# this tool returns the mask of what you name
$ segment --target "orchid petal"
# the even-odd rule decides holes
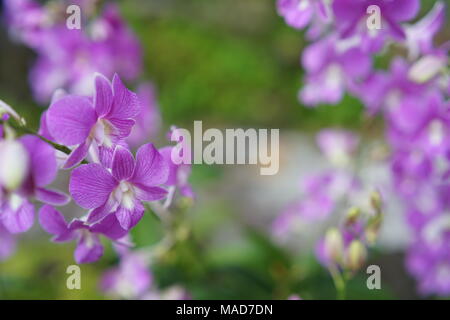
[[[77,204],[86,209],[91,209],[99,207],[105,203],[113,190],[116,186],[117,182],[105,168],[98,164],[90,164],[86,165],[83,165],[73,170],[71,176],[69,187],[70,193]]]
[[[91,129],[97,121],[96,113],[89,99],[81,96],[68,95],[51,104],[47,112],[47,126],[51,136],[55,138],[56,142],[70,146],[80,144],[86,140],[90,133]]]

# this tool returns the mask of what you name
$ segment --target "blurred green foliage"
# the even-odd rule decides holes
[[[302,33],[287,27],[277,14],[272,0],[225,1],[210,0],[206,1],[157,1],[130,1],[123,7],[128,19],[144,45],[146,73],[156,83],[164,121],[186,126],[192,125],[192,121],[200,119],[212,126],[217,125],[248,126],[312,129],[325,125],[348,126],[357,126],[362,107],[356,100],[347,98],[340,105],[314,109],[303,108],[296,99],[301,83],[302,71],[299,58],[304,42]]]

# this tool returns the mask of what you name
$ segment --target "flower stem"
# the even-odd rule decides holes
[[[49,144],[54,148],[68,155],[71,153],[71,149],[63,145],[58,144],[49,140],[36,132],[27,127],[25,122],[21,123],[18,122],[13,119],[9,119],[8,121],[0,121],[0,123],[2,123],[9,126],[17,131],[18,131],[25,134],[30,134],[35,136],[39,138],[45,142]]]
[[[345,300],[346,298],[346,283],[342,275],[335,266],[331,266],[329,269],[331,275],[337,292],[337,299],[340,300]]]

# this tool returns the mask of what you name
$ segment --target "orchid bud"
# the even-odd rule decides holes
[[[380,214],[374,215],[376,216],[371,217],[367,223],[365,231],[365,236],[366,240],[369,245],[373,245],[376,241],[378,236],[381,225],[382,219],[383,221],[383,216]]]
[[[334,228],[329,228],[325,236],[324,243],[324,248],[325,254],[331,261],[339,263],[342,261],[343,252],[344,248],[344,243],[343,238],[341,233],[338,229]]]
[[[356,223],[361,214],[361,212],[359,208],[355,207],[352,207],[348,212],[345,219],[345,224],[346,226],[350,226]]]
[[[381,213],[382,206],[382,202],[381,195],[378,191],[373,191],[370,196],[370,203],[372,207],[377,213]]]
[[[3,120],[7,120],[7,118],[4,119],[3,118],[6,115],[10,116],[17,120],[20,124],[24,124],[25,122],[25,120],[19,116],[15,110],[10,106],[4,102],[5,101],[0,100],[0,116]]]
[[[346,261],[346,267],[352,271],[356,271],[362,267],[365,262],[367,255],[367,251],[365,247],[360,240],[353,240],[350,244],[347,250]]]
[[[444,69],[447,63],[447,57],[438,56],[434,55],[428,55],[423,57],[413,64],[409,71],[408,75],[409,79],[417,83],[424,83],[430,80],[440,72]]]
[[[0,185],[4,187],[9,190],[14,190],[20,187],[27,175],[29,166],[29,158],[28,154],[26,150],[22,144],[16,141],[12,140],[4,140],[0,142]]]

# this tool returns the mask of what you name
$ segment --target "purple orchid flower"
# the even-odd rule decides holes
[[[97,222],[110,213],[115,213],[120,224],[124,229],[128,230],[138,223],[145,211],[141,201],[153,201],[163,199],[166,195],[166,190],[157,186],[164,184],[167,180],[169,172],[168,164],[152,144],[146,144],[138,149],[135,161],[130,151],[120,145],[116,147],[112,160],[112,168],[111,172],[98,164],[92,164],[82,165],[72,171],[69,188],[74,200],[82,207],[86,209],[93,209],[88,218],[89,223]]]
[[[51,141],[55,141],[54,137],[51,135],[48,129],[47,122],[47,111],[45,111],[41,114],[40,123],[40,124],[38,132],[39,135]],[[55,155],[57,160],[58,168],[62,169],[67,161],[69,155],[59,150],[55,150]],[[62,89],[60,90],[56,90],[53,95],[52,98],[52,103],[57,100],[68,94],[63,90]]]
[[[24,232],[30,229],[34,222],[34,205],[29,201],[33,197],[42,202],[57,205],[64,205],[70,200],[66,195],[58,191],[52,190],[44,188],[55,179],[57,172],[57,166],[54,149],[49,145],[38,138],[30,135],[25,135],[18,140],[24,147],[27,153],[28,161],[28,170],[24,177],[22,184],[14,190],[10,190],[0,187],[0,220],[10,233],[17,233]]]
[[[311,45],[304,50],[302,57],[302,63],[307,73],[305,87],[299,92],[299,97],[302,102],[309,106],[314,106],[321,103],[335,104],[341,100],[346,89],[353,86],[352,83],[365,78],[370,72],[372,65],[371,58],[358,47],[345,44],[338,40],[335,35],[331,35]]]
[[[389,141],[393,148],[393,155],[391,159],[393,182],[405,205],[408,223],[413,232],[413,242],[408,252],[406,263],[408,270],[418,280],[419,290],[422,294],[431,294],[446,295],[450,294],[450,267],[448,251],[450,241],[450,221],[448,213],[449,204],[448,195],[450,190],[448,186],[448,156],[450,149],[450,144],[447,138],[450,134],[449,125],[448,103],[430,82],[420,85],[426,88],[418,92],[410,92],[402,89],[402,97],[387,109]],[[433,92],[426,92],[427,87],[431,87]]]
[[[444,3],[438,0],[428,14],[420,20],[414,24],[405,26],[406,40],[406,45],[408,49],[409,58],[414,59],[418,58],[422,54],[429,53],[433,48],[433,38],[442,27],[445,21],[445,11],[446,7]]]
[[[98,235],[102,235],[112,240],[117,240],[125,236],[128,233],[119,224],[115,216],[111,215],[107,217],[100,222],[92,225],[87,224],[86,222],[78,219],[74,219],[68,224],[61,213],[49,205],[45,205],[40,209],[39,216],[39,220],[42,227],[46,232],[54,235],[53,241],[58,242],[65,242],[77,239],[78,243],[74,253],[76,263],[89,263],[97,261],[103,254],[103,248]]]
[[[418,83],[409,78],[410,65],[404,60],[400,58],[395,58],[391,63],[389,72],[376,72],[367,77],[365,81],[352,87],[353,91],[364,103],[369,112],[373,114],[380,111],[388,109],[395,109],[400,103],[404,97],[410,97],[410,99],[416,99],[421,100],[435,90],[435,86],[430,85],[432,82],[422,83]],[[415,115],[409,115],[412,117]]]
[[[319,147],[321,151],[327,158],[331,163],[337,166],[345,166],[350,162],[351,156],[354,152],[358,146],[359,140],[357,136],[350,131],[334,129],[325,129],[320,131],[317,135],[316,140]]]
[[[432,294],[436,293],[442,296],[446,296],[450,294],[450,222],[450,215],[446,211],[445,213],[435,214],[430,217],[424,215],[420,225],[415,226],[419,228],[415,235],[415,240],[409,249],[406,264],[409,271],[416,277],[419,282],[419,289],[422,294]]]
[[[360,26],[366,29],[367,9],[370,5],[377,5],[380,9],[381,18],[383,23],[383,28],[388,29],[391,34],[395,37],[401,39],[405,39],[405,33],[400,23],[408,21],[414,18],[417,14],[420,8],[420,0],[362,0],[358,1],[350,0],[334,0],[332,6],[335,18],[335,24],[343,37],[349,37],[359,30]]]
[[[151,288],[153,277],[149,270],[148,264],[145,260],[145,258],[135,253],[127,253],[122,256],[118,267],[110,269],[103,275],[100,286],[103,292],[107,294],[129,299],[135,299],[139,298]]]
[[[340,170],[330,170],[308,176],[303,179],[302,189],[304,194],[304,199],[299,204],[297,208],[301,216],[307,221],[322,220],[329,216],[334,211],[340,200],[345,195],[355,192],[361,188],[357,180],[353,177],[348,172]]]
[[[450,149],[450,144],[447,138],[450,134],[450,119],[447,106],[441,95],[431,95],[420,98],[406,96],[396,108],[389,110],[387,117],[390,125],[388,129],[389,140],[392,145],[402,149],[408,148],[417,152],[423,152],[429,155],[437,156],[445,156]]]
[[[438,184],[434,185],[428,182],[422,183],[418,181],[415,183],[418,185],[417,190],[412,196],[404,195],[404,199],[408,201],[405,209],[408,224],[415,233],[419,235],[423,228],[429,221],[446,212],[448,204],[447,198],[448,190],[444,192],[442,187]]]
[[[159,151],[163,157],[169,165],[169,173],[167,182],[164,184],[170,188],[178,188],[181,195],[187,197],[192,198],[196,197],[191,186],[188,181],[188,179],[191,173],[191,165],[187,164],[180,164],[178,165],[174,163],[171,158],[171,154],[174,147],[168,146],[160,149]]]
[[[330,20],[331,16],[331,8],[327,0],[277,0],[277,7],[279,15],[284,17],[287,24],[294,28],[298,29],[302,29],[316,19],[320,19],[321,23],[325,23]]]
[[[97,71],[111,78],[116,71],[126,80],[133,80],[140,74],[142,63],[142,51],[136,38],[123,21],[116,6],[108,4],[98,17],[91,21],[87,26],[80,30],[68,30],[64,23],[51,22],[39,34],[38,46],[34,47],[38,54],[38,58],[30,73],[30,82],[36,100],[43,103],[48,101],[56,89],[61,88],[65,89],[72,94],[89,95],[93,94],[92,85],[93,76]],[[83,13],[89,10],[83,8]]]
[[[192,169],[190,164],[176,164],[172,159],[172,153],[175,147],[171,146],[167,146],[158,150],[169,165],[169,176],[165,185],[168,186],[168,195],[164,205],[166,208],[170,206],[176,191],[178,189],[181,195],[193,199],[195,198],[195,194],[191,186],[188,181]],[[183,152],[188,152],[186,156],[187,158],[191,158],[190,150],[190,146],[186,145],[181,134],[176,130],[180,130],[176,126],[172,126],[167,134],[168,140],[183,144]]]
[[[58,25],[45,31],[41,37],[41,44],[37,50],[38,57],[29,74],[29,81],[33,91],[34,98],[41,103],[45,103],[49,101],[54,91],[60,88],[62,88],[73,94],[92,95],[92,80],[95,72],[101,72],[107,75],[107,69],[103,68],[101,62],[107,60],[102,55],[100,50],[96,50],[95,46],[91,43],[82,30],[69,30],[63,25]]]
[[[411,197],[404,197],[410,199],[406,209],[406,216],[408,224],[414,232],[415,235],[431,244],[441,242],[442,238],[449,230],[450,225],[448,225],[449,219],[447,208],[446,193],[443,193],[438,186],[434,186],[430,183],[425,183],[419,192],[415,195]]]
[[[33,0],[4,0],[5,19],[13,37],[23,42],[32,47],[39,47],[41,36],[50,19],[46,10],[37,2]]]
[[[112,75],[114,71],[118,72],[124,79],[129,80],[136,79],[142,71],[142,49],[138,39],[120,15],[120,11],[117,5],[109,3],[105,5],[103,12],[97,19],[93,21],[91,28],[92,40],[99,49],[97,51],[104,51],[106,57],[108,57],[108,62],[101,65],[109,69],[108,74]]]
[[[103,147],[111,149],[130,134],[132,128],[135,123],[134,119],[139,112],[140,106],[137,96],[126,88],[116,73],[113,78],[112,84],[103,76],[99,74],[95,77],[95,93],[93,101],[83,96],[67,95],[53,102],[47,112],[46,119],[48,131],[56,142],[69,146],[76,146],[70,155],[64,167],[69,169],[82,161],[90,151],[94,162],[99,162],[98,155],[98,147]]]
[[[449,208],[450,148],[450,112],[450,78],[445,71],[448,64],[449,40],[435,47],[434,38],[444,25],[446,5],[438,0],[427,15],[414,24],[405,24],[416,16],[420,7],[420,0],[334,0],[332,4],[334,30],[330,30],[329,22],[323,21],[316,30],[313,44],[304,51],[302,63],[306,71],[306,84],[298,96],[307,105],[316,105],[322,103],[338,103],[346,91],[362,100],[370,114],[382,113],[387,123],[387,139],[392,151],[390,161],[393,184],[396,192],[403,200],[408,222],[413,231],[414,241],[407,258],[408,269],[419,282],[420,291],[425,294],[450,295],[449,235],[450,223],[447,212]],[[325,212],[334,208],[335,199],[339,199],[339,191],[345,190],[351,198],[358,198],[361,186],[355,185],[356,191],[335,183],[334,170],[330,176],[319,175],[305,181],[303,198],[290,205],[274,224],[274,230],[283,235],[293,225],[311,218],[318,218]],[[323,240],[318,243],[316,253],[318,258],[324,265],[344,263],[351,267],[357,266],[365,253],[364,242],[372,237],[370,228],[365,236],[358,230],[350,232],[344,228],[331,234],[330,238],[340,250],[340,257],[330,256]],[[317,22],[314,1],[280,1],[278,3],[278,11],[292,27],[300,29]],[[335,140],[333,135],[324,134],[318,141],[324,154],[335,164],[348,162],[352,144],[350,139]],[[392,59],[390,69],[386,71],[371,71],[370,57],[384,49],[391,39],[405,48],[408,60],[398,57]],[[368,8],[374,5],[380,9],[382,26],[380,30],[367,28]],[[363,66],[359,75],[350,69]]]
[[[408,199],[411,197],[416,197],[421,191],[424,184],[429,182],[436,178],[436,168],[433,159],[427,154],[413,150],[396,150],[392,156],[391,165],[393,183],[396,188],[404,199]]]

